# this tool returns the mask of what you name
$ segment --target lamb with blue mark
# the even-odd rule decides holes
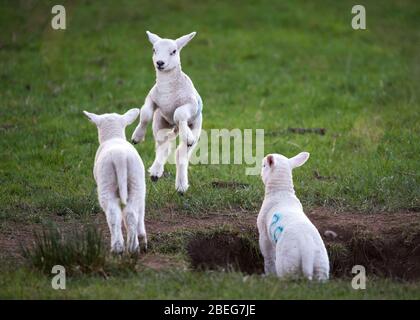
[[[273,273],[280,277],[297,277],[302,275],[310,280],[315,279],[323,282],[329,278],[329,261],[326,249],[322,239],[318,231],[305,214],[301,203],[295,194],[292,175],[292,170],[304,164],[309,157],[309,153],[302,152],[295,157],[289,158],[279,154],[271,154],[263,159],[261,175],[265,186],[265,197],[257,219],[257,223],[259,234],[259,244],[264,260],[264,269],[266,274]]]

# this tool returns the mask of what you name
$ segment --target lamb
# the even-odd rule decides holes
[[[309,153],[302,152],[289,159],[281,154],[270,154],[263,159],[261,175],[265,186],[265,197],[257,221],[260,248],[264,258],[264,267],[266,275],[272,273],[282,278],[287,277],[294,277],[302,275],[310,280],[314,279],[325,282],[329,277],[329,261],[326,249],[322,239],[318,231],[305,214],[301,203],[295,194],[291,170],[302,165],[309,159]]]
[[[157,181],[163,174],[165,164],[171,152],[171,143],[179,133],[180,143],[176,151],[176,177],[175,186],[177,191],[182,194],[188,190],[188,166],[189,160],[200,136],[202,125],[202,100],[191,80],[181,69],[180,52],[185,45],[195,36],[196,31],[175,40],[163,39],[157,35],[147,31],[148,37],[153,46],[153,61],[156,71],[156,83],[149,92],[141,109],[139,124],[131,137],[134,144],[144,140],[147,124],[153,119],[153,132],[156,149],[156,157],[149,171],[152,181]]]
[[[139,114],[139,109],[135,108],[122,115],[116,113],[99,115],[83,111],[89,120],[97,126],[100,145],[96,153],[93,172],[97,186],[99,203],[106,215],[107,220],[111,235],[111,253],[122,253],[124,249],[124,242],[121,223],[123,219],[127,233],[127,249],[131,254],[139,251],[139,240],[147,250],[147,239],[144,221],[145,207],[145,175],[143,162],[136,150],[130,143],[126,141],[125,128],[136,120]],[[120,203],[125,207],[121,210]]]

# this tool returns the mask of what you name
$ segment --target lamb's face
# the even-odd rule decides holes
[[[175,40],[167,39],[163,39],[157,35],[147,31],[148,37],[153,46],[153,56],[152,58],[154,66],[158,72],[167,72],[172,70],[180,65],[180,52],[183,47],[195,36],[195,32],[183,36]]]
[[[275,182],[277,184],[286,184],[291,182],[293,169],[302,165],[306,162],[309,157],[309,153],[305,152],[302,152],[294,157],[290,158],[290,159],[280,154],[270,154],[265,157],[262,161],[262,165],[261,176],[264,184],[266,185],[271,182]]]
[[[180,65],[180,56],[178,48],[176,42],[173,40],[165,39],[161,39],[154,43],[153,48],[153,63],[156,69],[160,71],[166,72],[171,70]]]

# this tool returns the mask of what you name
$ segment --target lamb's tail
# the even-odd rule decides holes
[[[117,157],[114,162],[116,174],[118,185],[120,200],[123,205],[127,204],[128,195],[127,184],[128,186],[127,175],[127,160],[123,157]]]
[[[314,270],[315,252],[314,251],[313,245],[310,245],[312,241],[308,242],[309,241],[305,241],[306,243],[302,245],[304,249],[302,253],[302,270],[303,274],[307,279],[312,280],[313,276]]]

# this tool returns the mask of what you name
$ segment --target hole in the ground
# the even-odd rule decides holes
[[[345,277],[346,278],[354,276],[351,272],[353,265],[362,265],[366,268],[367,276],[372,275],[407,280],[420,279],[420,237],[413,237],[410,242],[404,241],[403,237],[388,239],[373,237],[367,233],[359,230],[355,230],[340,239],[330,240],[324,239],[327,247],[331,268],[331,276],[335,278]],[[263,260],[258,247],[257,230],[248,232],[237,232],[227,231],[212,233],[211,232],[195,234],[187,244],[187,251],[192,267],[196,269],[217,269],[241,271],[250,274],[254,273],[261,274],[263,270]]]
[[[258,248],[255,244],[255,240],[244,236],[229,232],[219,232],[214,234],[205,233],[195,235],[188,243],[187,248],[187,252],[189,256],[192,267],[196,269],[220,269],[241,271],[250,274],[263,272],[263,260]]]

